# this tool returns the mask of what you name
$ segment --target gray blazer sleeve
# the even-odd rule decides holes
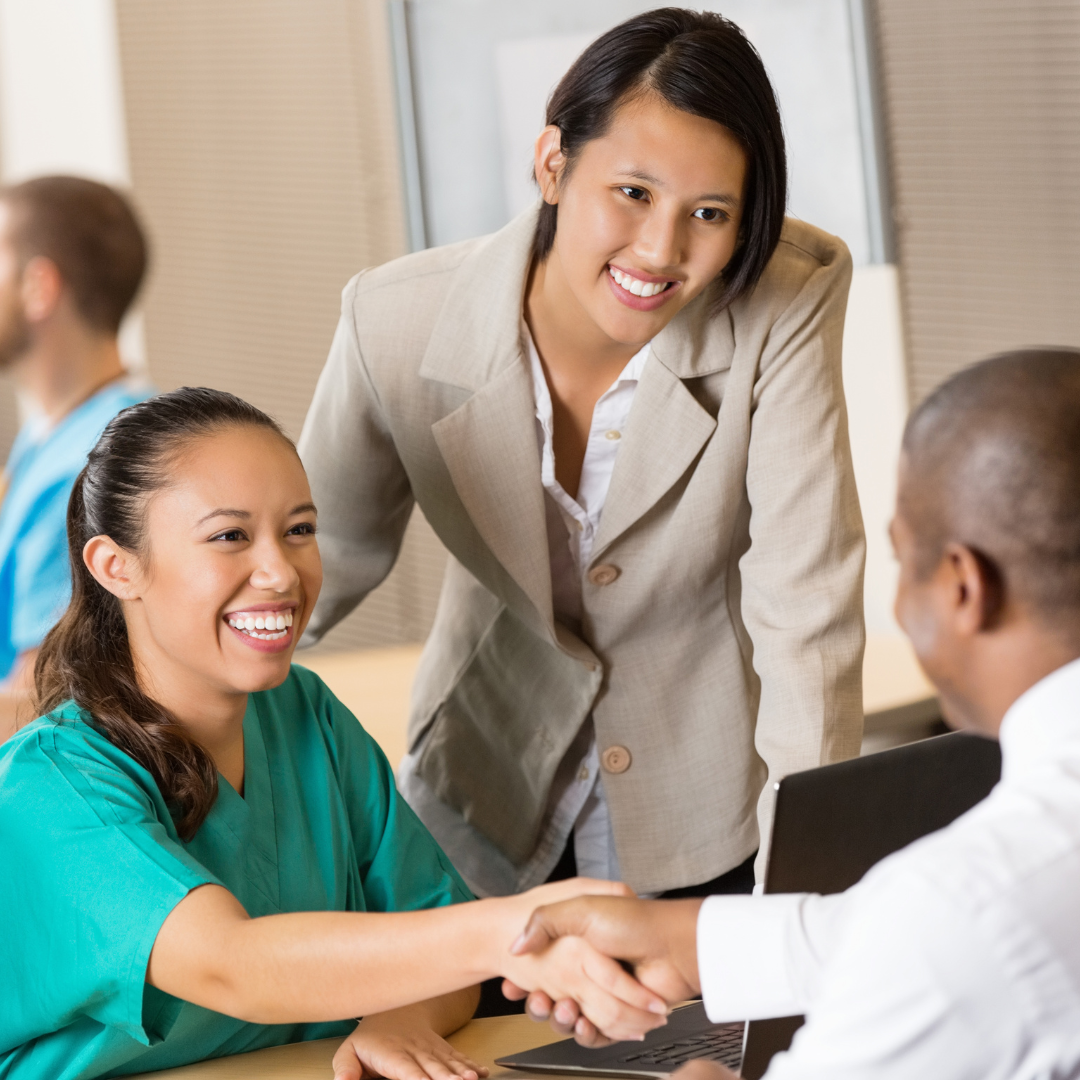
[[[756,868],[761,881],[774,801],[773,783],[789,772],[857,755],[862,735],[861,667],[865,636],[861,609],[865,544],[850,454],[841,368],[842,332],[852,265],[845,249],[839,259],[814,271],[772,329],[755,385],[746,481],[750,507],[750,546],[741,560],[743,620],[753,643],[753,665],[761,685],[754,744],[769,773],[757,810],[763,849]]]
[[[297,447],[307,472],[318,514],[318,535],[324,570],[324,586],[305,635],[305,645],[315,642],[356,607],[365,596],[386,578],[397,557],[414,502],[409,480],[394,443],[393,436],[363,358],[354,319],[356,289],[361,275],[357,275],[343,291],[342,314]]]

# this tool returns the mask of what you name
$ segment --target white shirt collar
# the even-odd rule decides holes
[[[999,733],[1003,759],[1003,779],[1014,780],[1028,772],[1060,759],[1080,752],[1080,658],[1052,672],[1022,694],[1006,712]]]

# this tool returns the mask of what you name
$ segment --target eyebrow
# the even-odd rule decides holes
[[[222,516],[245,519],[251,519],[251,513],[245,510],[226,508],[217,508],[199,519],[197,526],[213,518]],[[309,502],[297,505],[289,512],[288,516],[294,516],[298,514],[310,512],[317,513],[314,503]]]
[[[732,194],[726,193],[707,193],[697,196],[696,201],[710,201],[717,202],[738,208],[741,200]],[[644,172],[633,170],[628,170],[625,175],[662,188],[664,183],[658,178]]]

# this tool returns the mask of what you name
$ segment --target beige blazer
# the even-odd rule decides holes
[[[555,769],[591,711],[618,853],[626,881],[642,892],[706,882],[748,857],[767,833],[776,778],[858,753],[862,724],[861,692],[863,535],[850,458],[841,372],[841,336],[852,262],[842,241],[800,221],[787,220],[779,247],[754,292],[713,318],[703,294],[654,339],[625,429],[583,592],[583,636],[554,621],[533,390],[519,330],[535,212],[529,210],[495,235],[408,256],[356,276],[344,290],[342,317],[299,444],[317,503],[326,582],[310,626],[315,639],[348,613],[390,572],[415,499],[452,556],[433,629],[416,676],[409,728],[410,749],[422,745],[418,771],[430,788],[520,866],[535,849]]]

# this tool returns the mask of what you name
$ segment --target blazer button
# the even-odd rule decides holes
[[[602,765],[606,772],[613,774],[621,774],[629,769],[632,761],[631,752],[625,747],[616,745],[605,749],[601,759]]]
[[[609,564],[602,564],[590,570],[588,576],[592,584],[599,586],[605,586],[615,581],[620,574],[619,568]]]

